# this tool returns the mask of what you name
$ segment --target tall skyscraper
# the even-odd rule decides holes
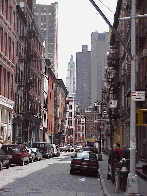
[[[75,91],[76,89],[75,84],[76,86],[75,81],[75,62],[73,60],[73,55],[71,55],[71,58],[69,64],[68,62],[68,67],[66,81],[66,87],[69,93],[69,97],[71,97],[75,98]]]
[[[77,104],[79,108],[79,112],[81,113],[85,112],[85,109],[87,109],[89,105],[89,102],[91,90],[91,51],[88,51],[88,46],[86,45],[82,45],[82,52],[77,52],[76,55],[76,106]]]
[[[54,2],[56,3],[51,3],[51,5],[44,5],[38,4],[34,5],[34,12],[35,18],[38,24],[38,25],[41,29],[43,36],[44,34],[45,46],[45,58],[49,58],[51,63],[51,67],[56,77],[58,78],[58,2]]]
[[[109,49],[109,45],[108,40],[109,32],[99,33],[97,31],[91,33],[91,101],[93,106],[98,99],[99,101],[101,100],[101,96],[102,88],[101,81],[103,77],[105,67],[107,67],[107,52]]]

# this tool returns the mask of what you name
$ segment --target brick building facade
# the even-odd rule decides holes
[[[12,143],[12,123],[14,100],[14,85],[15,63],[15,55],[16,33],[16,1],[14,0],[2,0],[0,4],[0,140],[1,144],[6,143]]]

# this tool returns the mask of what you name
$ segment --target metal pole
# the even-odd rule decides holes
[[[101,113],[100,116],[100,144],[99,153],[101,156]]]
[[[128,175],[127,184],[126,195],[139,195],[139,187],[138,176],[134,173],[136,173],[136,102],[134,101],[132,101],[132,91],[135,91],[135,76],[136,56],[136,16],[136,0],[132,0],[131,15],[131,52],[132,56],[131,63],[131,88],[130,101],[131,105],[130,110],[130,172]]]

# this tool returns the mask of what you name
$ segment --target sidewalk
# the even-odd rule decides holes
[[[111,180],[107,180],[108,162],[108,156],[103,154],[102,153],[102,157],[103,161],[99,161],[99,168],[100,178],[103,190],[105,196],[125,196],[125,192],[120,189],[120,192],[118,193],[115,192],[115,185],[112,184]],[[147,181],[139,177],[139,186],[140,196],[147,196]]]

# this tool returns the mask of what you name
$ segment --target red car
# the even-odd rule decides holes
[[[22,167],[24,164],[25,163],[29,164],[29,156],[30,156],[25,146],[26,145],[20,144],[12,144],[10,145],[4,145],[0,148],[8,155],[12,155],[12,156],[9,161],[10,161],[10,165],[13,164],[20,164]]]

